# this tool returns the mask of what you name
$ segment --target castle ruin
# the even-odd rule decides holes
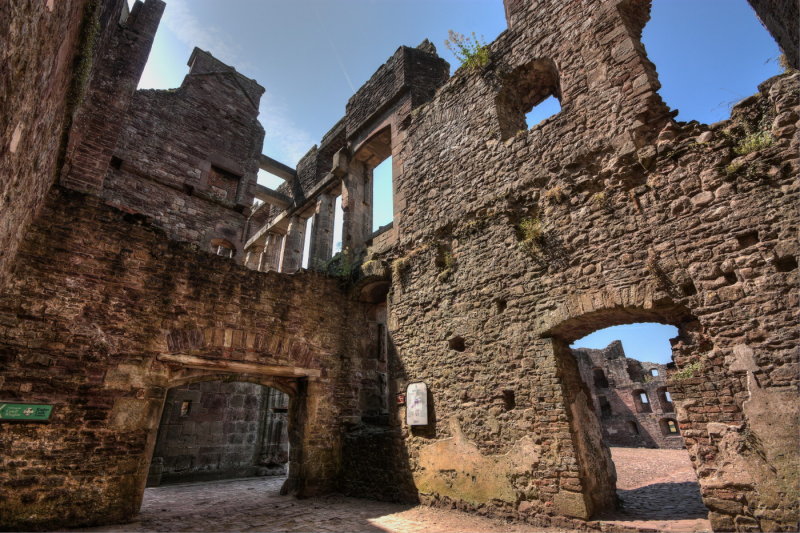
[[[456,507],[544,526],[600,530],[596,515],[616,506],[615,472],[601,426],[602,408],[569,344],[607,326],[646,321],[675,325],[680,332],[672,347],[675,370],[664,369],[675,423],[694,465],[712,526],[717,531],[789,531],[798,529],[798,166],[800,95],[796,1],[749,1],[785,53],[791,69],[766,81],[720,124],[679,123],[660,97],[658,76],[639,39],[651,9],[648,0],[503,1],[509,28],[489,45],[489,63],[450,74],[430,43],[400,48],[347,103],[344,116],[293,169],[261,152],[264,132],[257,119],[263,86],[196,48],[180,88],[136,91],[165,4],[160,0],[137,1],[129,13],[125,0],[49,0],[0,5],[3,98],[0,155],[0,403],[48,407],[48,420],[0,420],[0,528],[29,530],[122,523],[136,516],[146,486],[167,392],[217,380],[264,385],[288,395],[289,469],[283,492],[301,497],[337,491],[354,496]],[[392,156],[394,213],[392,225],[371,232],[371,170]],[[425,383],[425,424],[407,425],[407,387]],[[523,115],[550,95],[560,100],[561,112],[528,130]],[[343,253],[333,257],[333,201],[340,195],[344,212]],[[260,168],[286,179],[274,191],[255,183]],[[757,133],[773,141],[747,154],[741,143]],[[308,219],[312,233],[309,269],[300,268]]]

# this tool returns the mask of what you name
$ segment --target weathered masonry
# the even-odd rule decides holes
[[[639,361],[627,357],[620,341],[615,341],[602,350],[582,348],[571,350],[577,361],[582,381],[587,385],[606,443],[613,446],[663,448],[682,449],[683,443],[675,414],[675,407],[666,381],[667,365]]]
[[[400,48],[348,102],[344,116],[293,169],[260,152],[264,132],[256,119],[262,86],[196,48],[182,87],[167,91],[135,91],[165,4],[160,0],[138,1],[128,13],[125,0],[19,2],[0,12],[4,54],[0,174],[0,403],[53,405],[48,422],[0,422],[0,528],[15,530],[121,523],[135,517],[146,484],[168,390],[190,390],[199,383],[223,381],[264,385],[288,394],[289,469],[283,491],[299,496],[339,490],[350,495],[443,505],[562,528],[601,529],[593,517],[616,504],[615,474],[590,388],[568,344],[592,331],[628,322],[662,322],[679,328],[672,350],[677,374],[665,375],[678,429],[694,464],[712,525],[718,531],[789,531],[798,529],[798,211],[800,76],[797,70],[797,4],[791,0],[750,3],[784,50],[791,69],[761,84],[758,93],[734,107],[730,120],[712,125],[678,123],[658,95],[658,77],[639,39],[650,13],[645,0],[504,1],[509,28],[491,44],[488,65],[449,73],[430,42]],[[392,225],[372,233],[371,171],[391,155],[395,211]],[[428,425],[408,427],[398,395],[416,381],[428,385]],[[529,130],[523,115],[549,95],[560,99],[561,112]],[[340,194],[344,213],[344,253],[333,255],[333,203]],[[287,180],[275,191],[255,184],[260,167]],[[310,269],[302,269],[302,245],[311,218]],[[751,150],[753,135],[766,140]]]

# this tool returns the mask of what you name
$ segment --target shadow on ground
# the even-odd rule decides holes
[[[658,520],[676,520],[702,518],[707,518],[708,510],[704,505],[701,498],[698,482],[680,482],[678,483],[657,483],[630,490],[617,490],[623,505],[621,510],[623,514],[641,519]]]

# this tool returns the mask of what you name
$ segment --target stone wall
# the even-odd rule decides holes
[[[278,466],[287,463],[288,434],[285,430],[285,413],[288,409],[288,397],[279,391],[253,383],[239,382],[208,381],[170,389],[166,397],[148,477],[148,486],[156,486],[163,483],[218,479],[285,473],[285,469]],[[283,424],[275,424],[275,420],[284,420]]]
[[[715,529],[793,529],[799,516],[789,488],[797,481],[797,470],[787,458],[797,456],[796,410],[767,412],[767,405],[796,406],[797,342],[792,314],[797,301],[797,73],[771,79],[733,111],[732,121],[711,126],[675,123],[658,96],[655,66],[648,61],[638,37],[648,17],[646,2],[606,2],[592,5],[592,18],[586,19],[586,3],[538,2],[515,7],[512,27],[491,44],[491,62],[483,69],[461,69],[411,120],[401,154],[405,168],[396,183],[406,207],[395,221],[401,243],[383,259],[393,266],[388,325],[398,355],[390,364],[390,390],[403,391],[408,382],[425,381],[431,392],[431,424],[424,428],[405,428],[402,408],[393,409],[393,419],[421,498],[542,524],[575,525],[562,517],[586,518],[613,504],[614,474],[589,397],[567,345],[594,330],[623,323],[654,321],[676,325],[681,332],[672,349],[678,377],[670,380],[678,423],[700,479],[704,499]],[[550,90],[561,99],[561,112],[530,130],[508,132],[508,93],[531,106]],[[754,135],[767,136],[771,141],[753,150]]]
[[[582,379],[591,392],[595,414],[600,421],[605,442],[610,446],[640,447],[682,449],[683,441],[677,428],[674,405],[669,399],[667,383],[667,365],[653,363],[627,358],[620,341],[615,341],[603,350],[581,348],[572,350],[577,361]],[[641,393],[647,394],[647,404],[641,401]],[[671,432],[670,420],[674,424],[675,432]]]
[[[89,27],[94,14],[93,6],[85,0],[71,0],[45,2],[30,0],[0,9],[0,47],[3,51],[0,72],[0,92],[4,95],[0,101],[0,178],[0,288],[4,284],[18,246],[35,215],[41,207],[46,193],[56,177],[66,142],[65,134],[77,99],[84,89],[85,81],[80,75],[75,76],[76,66],[91,61],[93,42]],[[49,39],[50,35],[59,35],[60,39]]]
[[[332,489],[338,482],[341,420],[359,416],[359,381],[343,373],[343,362],[361,357],[360,339],[367,336],[358,303],[350,303],[336,281],[314,274],[290,276],[250,271],[230,261],[171,240],[143,219],[104,205],[99,198],[56,187],[21,247],[11,283],[0,294],[0,396],[5,400],[55,404],[50,423],[4,424],[0,444],[6,451],[0,459],[0,512],[4,529],[30,529],[123,522],[138,512],[161,409],[167,388],[228,376],[277,388],[292,396],[290,469],[286,490],[303,495]]]
[[[774,37],[786,57],[787,63],[790,67],[796,69],[800,68],[800,26],[796,23],[800,18],[800,1],[796,0],[747,0],[755,11],[763,24]]]
[[[214,240],[225,240],[236,248],[236,258],[241,260],[243,234],[247,215],[252,204],[264,131],[257,120],[259,99],[264,89],[254,81],[245,77],[202,50],[195,49],[189,61],[190,69],[180,88],[167,90],[138,90],[133,95],[114,154],[115,158],[105,178],[102,194],[108,203],[130,212],[147,215],[173,239],[192,242],[209,251]]]
[[[3,122],[0,126],[0,224],[0,288],[4,284],[18,246],[29,224],[40,210],[47,192],[59,174],[68,186],[83,189],[101,177],[116,139],[122,113],[144,67],[164,5],[160,0],[137,1],[129,14],[126,0],[89,1],[79,0],[16,2],[14,6],[0,11],[0,24],[4,67],[0,73],[4,96],[0,110]],[[84,177],[84,181],[75,180],[73,170]]]

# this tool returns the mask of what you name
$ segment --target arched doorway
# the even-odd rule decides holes
[[[618,490],[628,474],[617,462],[628,455],[609,448],[610,442],[626,434],[628,450],[660,447],[652,437],[657,436],[660,441],[681,440],[680,424],[687,421],[687,413],[680,409],[681,403],[702,399],[702,386],[677,387],[678,409],[673,408],[670,377],[680,369],[690,367],[711,347],[699,324],[686,309],[679,306],[671,306],[657,309],[613,308],[596,310],[564,321],[545,333],[552,338],[564,382],[565,393],[575,412],[575,404],[585,401],[586,409],[580,417],[573,415],[573,430],[586,442],[590,442],[596,449],[577,447],[584,485],[607,490],[611,485],[623,505],[620,510],[598,499],[593,508],[593,517],[620,523],[631,522],[697,520],[699,526],[708,526],[706,519],[708,510],[703,506],[695,472],[699,466],[697,457],[685,465],[695,481],[671,483],[667,479],[648,483],[646,479],[635,493],[654,505],[636,506],[625,500],[626,490]],[[671,340],[671,363],[667,365],[652,364],[626,357],[620,343],[612,343],[603,350],[573,350],[570,344],[592,333],[609,327],[643,322],[655,322],[677,327],[677,336]],[[679,498],[682,492],[692,492],[694,497],[693,505],[673,505],[676,494]],[[647,477],[647,470],[658,471],[658,464],[643,464],[639,475]],[[668,496],[659,503],[659,494],[650,494],[665,489]],[[590,440],[585,435],[599,435],[603,438]]]

